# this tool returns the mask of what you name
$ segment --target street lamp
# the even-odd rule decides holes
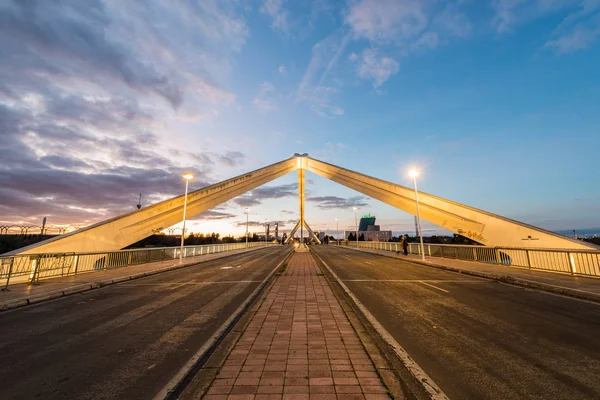
[[[246,219],[246,248],[248,248],[248,224],[249,208],[247,208],[245,209]]]
[[[423,234],[422,230],[420,214],[419,205],[419,200],[418,196],[417,183],[416,179],[419,174],[419,172],[414,169],[409,170],[409,176],[413,178],[414,187],[416,204],[417,216],[419,231],[420,244],[422,260],[425,261],[424,247],[423,240]]]
[[[358,225],[356,212],[358,208],[357,207],[353,207],[355,219],[355,223],[356,233],[355,232],[356,238],[356,246],[358,249]]]
[[[337,218],[335,218],[336,224],[336,233],[338,245],[339,245],[339,219]]]
[[[330,227],[330,226],[331,225],[327,224],[326,234],[325,236],[327,239],[327,244],[329,244],[328,232]]]
[[[184,240],[185,234],[187,203],[187,199],[189,182],[192,178],[193,180],[193,175],[190,173],[184,173],[182,176],[186,183],[185,188],[184,204],[183,213],[183,224],[181,240],[180,249],[180,265],[183,261],[183,256]]]

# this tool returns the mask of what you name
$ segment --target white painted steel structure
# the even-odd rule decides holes
[[[329,179],[414,215],[416,211],[415,193],[412,189],[317,160],[306,155],[298,155],[271,165],[189,193],[187,211],[191,217],[295,170],[299,170],[299,183],[303,185],[304,172],[308,171]],[[529,225],[419,191],[420,214],[423,219],[454,232],[470,238],[486,246],[497,247],[597,250],[595,246]],[[107,252],[116,251],[181,221],[184,196],[179,196],[109,220],[11,252],[6,255],[49,253],[82,252]],[[304,220],[304,191],[300,190],[301,223]],[[301,232],[308,225],[300,223]]]

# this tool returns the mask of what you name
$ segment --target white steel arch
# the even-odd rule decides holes
[[[304,201],[303,180],[305,169],[414,215],[416,211],[415,196],[412,189],[317,160],[305,154],[297,154],[293,157],[188,194],[188,212],[191,217],[295,170],[299,170],[299,197],[301,218],[299,222],[300,229],[306,226],[304,219]],[[552,249],[571,249],[598,250],[596,246],[478,209],[419,191],[420,210],[423,219],[488,246],[505,247],[530,247]],[[178,196],[171,199],[96,224],[79,230],[10,252],[5,255],[71,252],[103,252],[119,250],[177,222],[181,222],[184,196]]]

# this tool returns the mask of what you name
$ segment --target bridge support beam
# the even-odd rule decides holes
[[[597,248],[589,244],[529,225],[429,194],[419,191],[420,214],[423,219],[487,246],[508,247],[529,247],[553,249],[581,249],[588,250]],[[307,170],[316,174],[334,181],[411,214],[416,216],[416,206],[414,189],[409,188],[346,169],[305,156]]]
[[[300,228],[303,239],[304,227],[315,240],[320,242],[305,220],[304,195],[305,172],[312,172],[414,215],[416,211],[415,193],[412,189],[330,164],[311,158],[306,154],[296,154],[294,157],[207,187],[188,193],[187,211],[191,217],[295,170],[298,170],[299,185],[300,219],[296,229]],[[596,246],[481,210],[419,191],[420,212],[423,219],[488,246],[502,247],[597,250]],[[50,253],[89,252],[105,252],[116,251],[182,221],[184,196],[180,196],[98,223],[94,225],[10,252],[5,255]]]
[[[162,202],[145,207],[130,213],[113,218],[85,228],[7,253],[5,255],[22,254],[78,252],[105,252],[119,250],[142,239],[182,221],[184,197],[181,195]],[[288,159],[207,187],[188,193],[187,210],[188,215],[193,216],[216,206],[297,169],[297,161],[296,156]],[[182,181],[182,190],[184,186]]]

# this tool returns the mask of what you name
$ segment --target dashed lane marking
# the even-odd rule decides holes
[[[348,280],[341,280],[344,282],[383,282],[416,283],[430,282],[437,283],[474,283],[478,284],[491,283],[487,281],[471,280],[431,280],[425,279],[427,280],[419,279],[387,279],[389,280],[383,279],[352,279]]]
[[[431,287],[444,292],[447,293],[449,293],[450,292],[446,290],[430,284],[422,281],[418,281],[423,284]]]
[[[125,283],[118,286],[162,286],[183,285],[195,285],[218,284],[224,284],[247,283],[258,283],[263,282],[256,280],[241,280],[237,281],[211,281],[189,282],[176,282],[154,283]]]

